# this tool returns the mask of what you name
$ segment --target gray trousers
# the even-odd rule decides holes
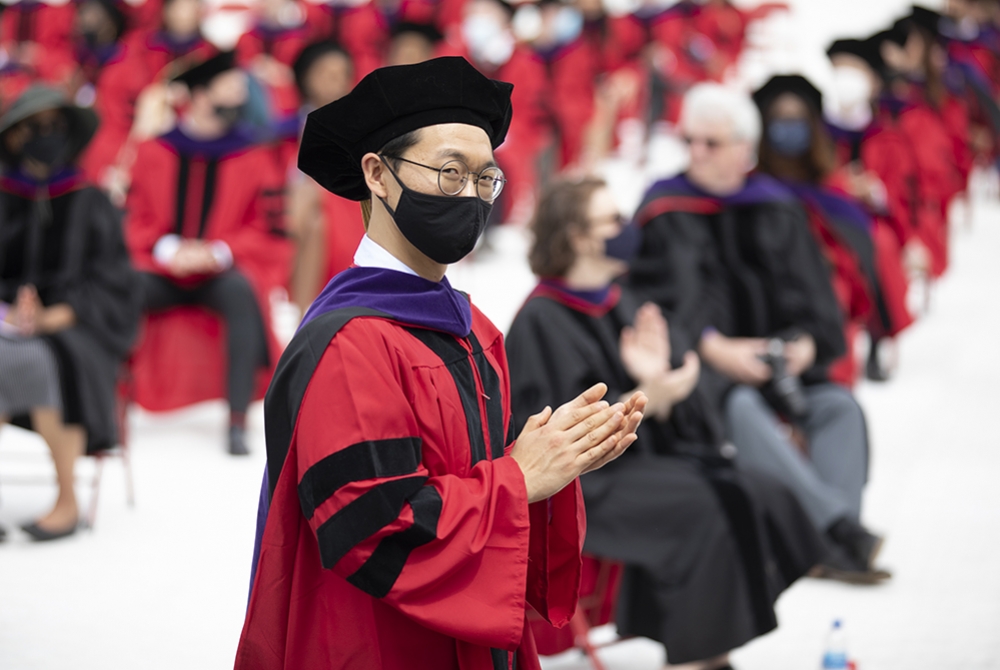
[[[809,442],[809,458],[804,457],[790,441],[782,430],[777,416],[756,388],[739,385],[731,391],[726,401],[726,421],[729,438],[737,449],[736,467],[763,471],[781,481],[795,493],[813,523],[822,532],[839,519],[846,517],[858,522],[860,515],[862,491],[867,478],[868,454],[867,431],[863,412],[849,391],[835,384],[827,383],[804,388],[810,408],[803,427]]]

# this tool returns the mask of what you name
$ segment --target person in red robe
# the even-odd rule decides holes
[[[860,202],[844,192],[829,188],[824,182],[835,166],[834,146],[822,120],[822,96],[812,83],[800,75],[779,75],[772,78],[753,95],[761,114],[764,129],[759,150],[759,171],[779,179],[798,196],[808,215],[810,226],[831,270],[831,280],[843,317],[846,353],[830,365],[829,378],[850,388],[857,379],[854,342],[859,331],[867,328],[873,342],[884,336],[884,305],[872,238],[873,219]]]
[[[269,329],[269,297],[272,289],[286,284],[290,249],[283,226],[282,181],[271,149],[256,145],[237,123],[240,111],[247,99],[247,74],[235,67],[232,53],[224,53],[185,73],[180,80],[191,89],[190,104],[173,131],[139,145],[127,206],[126,239],[135,264],[141,271],[146,311],[151,313],[145,338],[132,363],[137,402],[153,409],[165,409],[225,395],[230,405],[229,452],[245,455],[245,413],[256,389],[255,373],[277,358],[278,349]],[[220,317],[225,325],[226,357],[220,356],[222,349],[217,318],[205,314],[181,316],[168,309],[199,306]],[[226,383],[220,388],[225,369]]]
[[[356,202],[343,198],[324,189],[297,168],[296,162],[302,130],[308,113],[341,98],[351,90],[353,82],[353,63],[348,53],[338,44],[328,41],[320,41],[306,46],[293,65],[296,84],[304,102],[297,115],[285,123],[294,122],[294,127],[287,128],[287,137],[278,147],[280,164],[285,166],[288,182],[289,232],[295,241],[296,251],[290,286],[291,300],[304,312],[329,280],[352,264],[354,252],[365,232],[360,206]]]
[[[74,3],[52,4],[38,0],[22,0],[5,8],[0,19],[0,46],[7,55],[7,59],[0,72],[0,95],[5,100],[14,100],[31,84],[39,81],[57,86],[62,84],[74,68],[74,60],[72,35],[75,13]]]
[[[876,107],[882,85],[880,74],[884,67],[877,40],[836,40],[827,51],[834,69],[834,95],[824,99],[824,112],[835,149],[836,169],[826,178],[827,185],[848,194],[863,203],[875,220],[872,235],[885,310],[883,317],[884,336],[870,356],[866,373],[869,379],[877,381],[888,379],[892,366],[891,341],[914,322],[905,301],[909,280],[904,261],[907,256],[920,256],[923,247],[913,234],[915,213],[917,170],[913,150],[894,117],[884,106]]]
[[[265,402],[268,464],[262,490],[251,592],[235,669],[536,670],[540,667],[525,616],[529,605],[552,623],[565,624],[576,607],[585,521],[577,476],[619,456],[634,440],[646,399],[641,393],[610,405],[599,400],[608,387],[599,383],[568,404],[532,416],[516,440],[512,431],[510,390],[502,334],[444,277],[447,266],[471,252],[504,182],[492,152],[504,139],[511,117],[510,84],[488,80],[462,58],[442,58],[415,65],[377,69],[345,97],[311,114],[306,124],[299,166],[322,186],[342,196],[367,203],[368,227],[352,267],[333,280],[313,305],[279,363]]]
[[[268,94],[272,114],[283,115],[295,112],[299,108],[300,101],[291,67],[307,43],[308,28],[305,23],[307,11],[298,0],[268,0],[259,6],[257,20],[251,30],[241,36],[235,48],[238,63],[249,71],[265,88]]]
[[[940,15],[927,9],[915,8],[910,16],[900,20],[893,29],[882,34],[881,49],[889,71],[890,83],[887,91],[890,103],[899,106],[899,127],[913,149],[917,167],[917,187],[918,197],[914,232],[929,252],[929,273],[936,278],[944,273],[948,264],[948,208],[954,197],[965,190],[969,160],[965,155],[968,144],[968,123],[962,104],[947,92],[943,78],[947,57],[937,38]]]

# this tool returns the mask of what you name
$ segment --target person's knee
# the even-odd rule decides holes
[[[849,390],[835,385],[831,384],[818,389],[812,395],[812,411],[817,414],[816,419],[823,424],[833,421],[849,421],[863,427],[865,420],[863,409]]]
[[[738,422],[747,417],[760,414],[765,408],[763,399],[758,390],[748,386],[739,385],[733,388],[727,396],[725,405],[726,417],[729,422]]]
[[[248,315],[256,315],[258,310],[256,296],[252,287],[246,277],[236,270],[230,270],[216,277],[211,290],[216,308],[225,316],[244,317]]]

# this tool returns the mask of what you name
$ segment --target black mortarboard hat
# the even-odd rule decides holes
[[[411,33],[419,34],[433,44],[440,42],[443,38],[442,34],[432,23],[422,23],[407,21],[397,22],[392,28],[391,33],[392,39],[402,34]]]
[[[920,6],[914,5],[911,9],[911,13],[908,19],[911,23],[927,31],[935,37],[939,34],[939,26],[943,16],[939,12]]]
[[[862,60],[872,68],[877,74],[881,75],[885,66],[880,50],[881,40],[877,39],[877,35],[865,40],[851,39],[843,39],[834,41],[828,48],[826,53],[831,59],[838,54],[845,54],[854,56]]]
[[[229,51],[218,54],[208,59],[176,76],[173,81],[184,83],[192,92],[195,88],[207,86],[216,76],[237,68],[234,52]]]
[[[335,54],[342,55],[347,61],[353,65],[353,60],[349,53],[337,42],[327,39],[313,42],[303,48],[293,63],[292,68],[297,88],[302,96],[305,96],[304,84],[306,75],[314,63],[322,57],[328,54]]]
[[[761,112],[762,116],[766,114],[767,108],[780,96],[785,93],[791,93],[802,99],[818,114],[822,114],[822,94],[811,82],[801,75],[776,75],[760,88],[753,93],[753,98]]]
[[[416,64],[380,68],[369,74],[346,96],[310,113],[306,122],[298,158],[298,167],[332,193],[358,202],[370,196],[361,168],[361,159],[366,153],[378,151],[388,142],[416,129],[437,124],[458,123],[480,127],[486,132],[494,149],[503,142],[510,124],[512,112],[510,98],[513,84],[487,79],[462,57],[443,57]]]

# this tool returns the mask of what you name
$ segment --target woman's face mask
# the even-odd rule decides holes
[[[807,119],[775,119],[768,124],[766,131],[769,144],[779,155],[791,158],[798,158],[807,153],[811,145],[812,133],[810,124]]]
[[[34,133],[30,139],[24,144],[22,151],[24,157],[29,158],[50,168],[60,166],[68,153],[69,136],[64,130],[54,130],[46,134],[40,134]]]
[[[413,190],[406,186],[385,159],[383,161],[403,191],[395,208],[391,207],[385,199],[380,199],[402,234],[416,249],[435,262],[444,265],[455,263],[471,253],[487,225],[493,205],[477,196],[467,197],[429,194]]]

